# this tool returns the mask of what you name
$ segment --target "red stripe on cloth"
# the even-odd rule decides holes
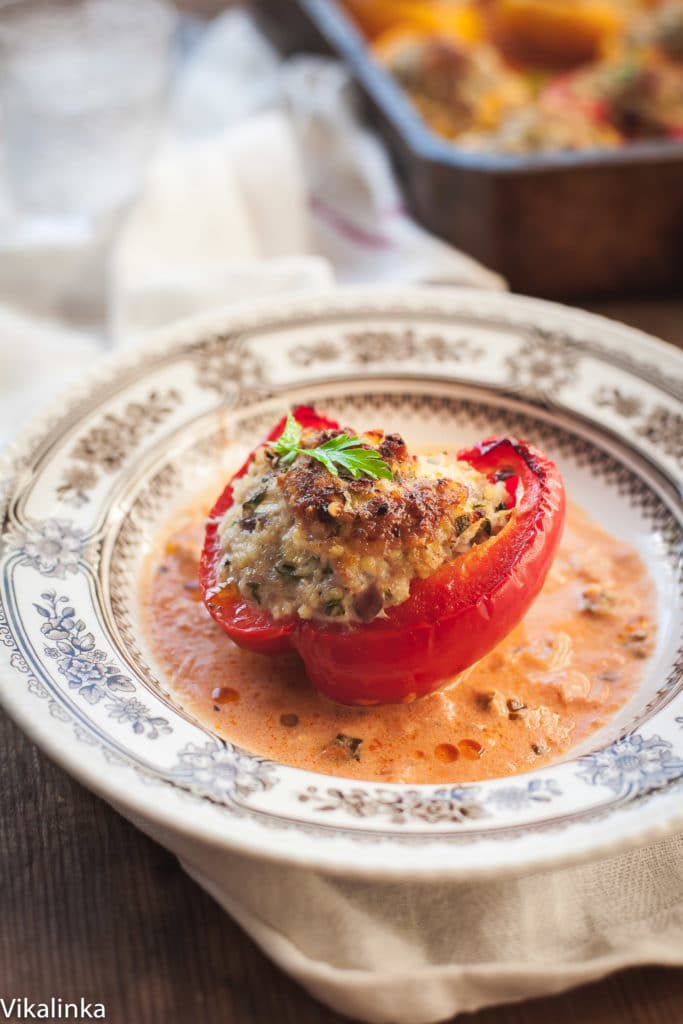
[[[348,219],[345,215],[316,196],[310,196],[309,205],[313,213],[348,240],[361,247],[375,249],[389,249],[394,247],[394,243],[387,237],[366,230]]]

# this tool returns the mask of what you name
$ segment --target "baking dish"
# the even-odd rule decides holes
[[[683,289],[683,141],[638,142],[616,150],[593,150],[524,156],[467,153],[432,132],[397,85],[371,57],[362,38],[334,0],[289,0],[284,14],[281,0],[255,0],[254,10],[260,24],[281,52],[333,52],[350,66],[365,99],[369,116],[389,147],[412,213],[429,229],[506,277],[512,290],[547,297],[575,298],[672,292]]]

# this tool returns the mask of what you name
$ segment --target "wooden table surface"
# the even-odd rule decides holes
[[[229,1024],[342,1024],[342,1018],[320,1005],[270,963],[220,908],[183,874],[174,857],[148,839],[45,758],[5,716],[0,720],[0,996],[26,995],[31,1001],[44,1001],[52,995],[104,1003],[111,1024],[183,1024],[191,1020]],[[492,1009],[459,1018],[462,1024],[655,1024],[683,1024],[683,971],[651,968],[628,971],[562,996]],[[608,311],[659,333],[683,347],[683,303],[641,303],[606,307]]]

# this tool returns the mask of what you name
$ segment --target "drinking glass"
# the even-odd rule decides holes
[[[4,170],[10,201],[19,214],[96,216],[126,204],[138,187],[144,163],[160,124],[168,82],[175,15],[162,0],[0,0],[0,144],[4,149]]]

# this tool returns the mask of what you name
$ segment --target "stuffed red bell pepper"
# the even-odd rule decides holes
[[[209,516],[200,569],[200,587],[209,612],[239,646],[268,656],[298,650],[313,685],[330,699],[347,704],[403,703],[428,693],[485,655],[519,622],[541,588],[559,543],[565,512],[564,487],[556,465],[534,446],[511,437],[493,437],[456,454],[411,455],[399,435],[374,431],[357,436],[308,407],[299,407],[276,427],[229,482]]]

